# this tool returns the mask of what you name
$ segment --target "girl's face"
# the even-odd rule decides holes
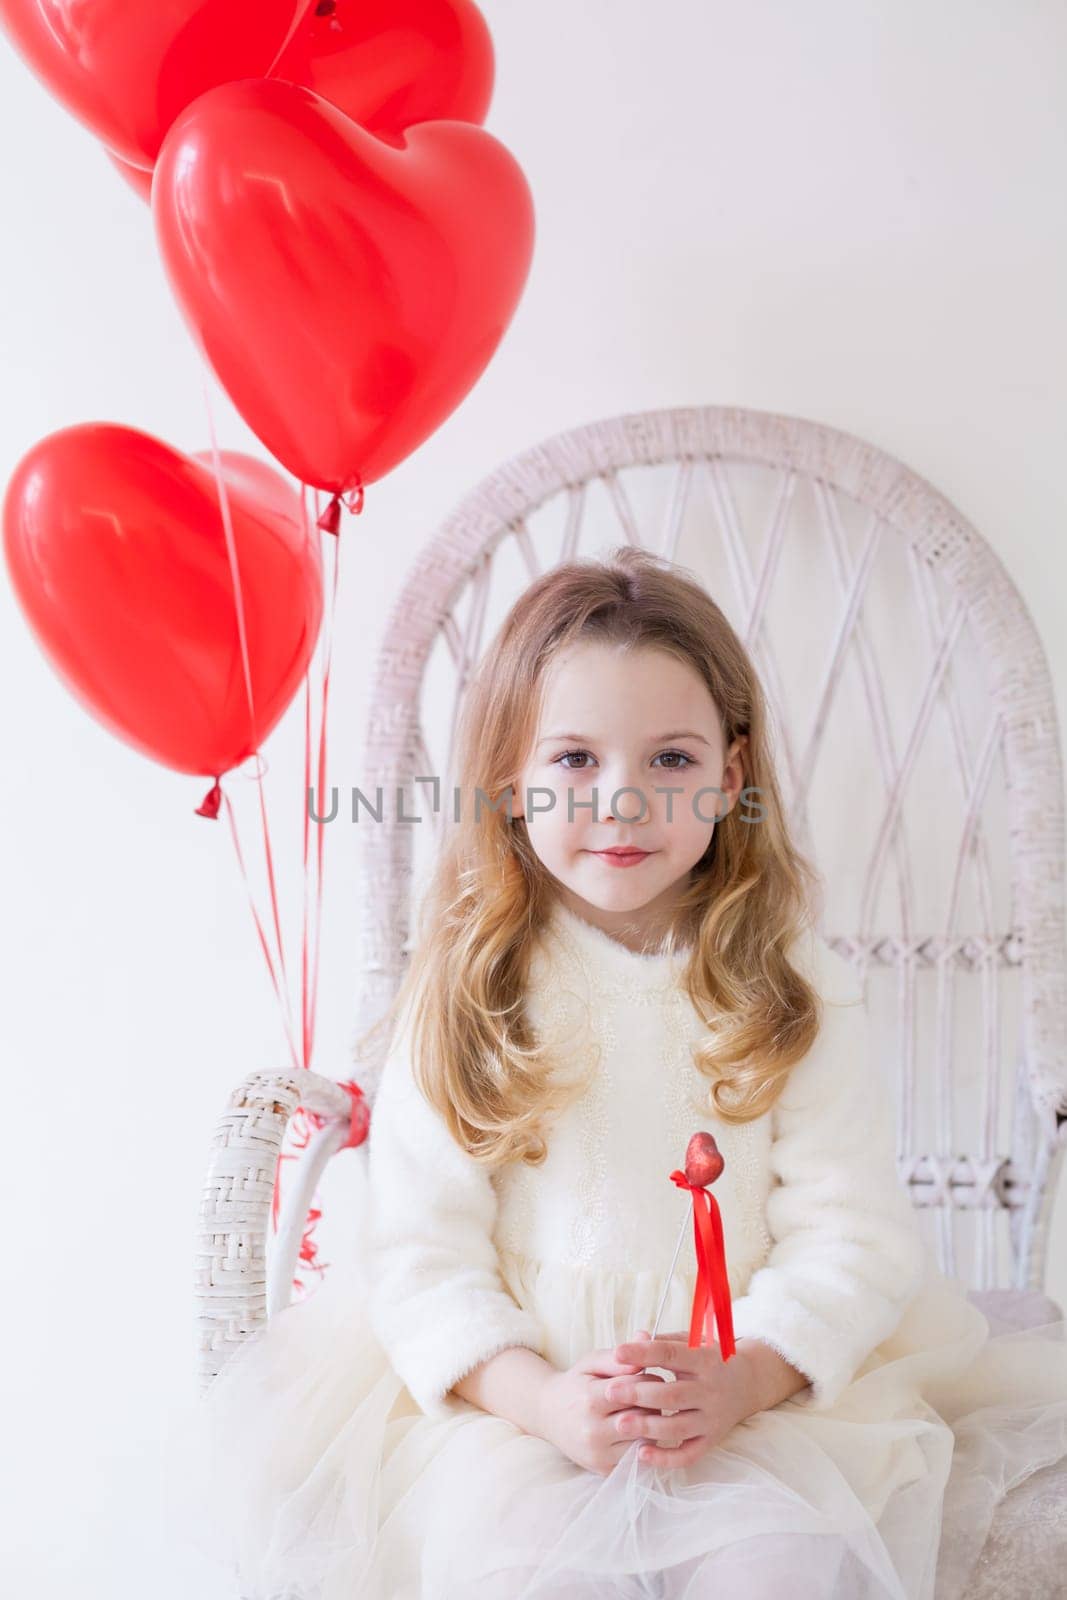
[[[740,753],[748,740],[741,736],[725,751],[718,709],[697,671],[670,654],[647,646],[631,652],[585,641],[560,652],[546,674],[542,714],[519,785],[512,788],[512,815],[525,818],[531,846],[558,884],[560,896],[574,912],[637,947],[665,931],[690,870],[708,848],[716,822],[734,806],[745,777]],[[626,846],[640,853],[614,858],[604,852]]]

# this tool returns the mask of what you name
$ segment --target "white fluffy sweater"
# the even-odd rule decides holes
[[[489,1171],[462,1151],[414,1083],[404,1029],[393,1042],[372,1110],[369,1140],[369,1215],[364,1257],[372,1327],[415,1401],[428,1415],[447,1416],[460,1402],[448,1392],[474,1366],[508,1345],[527,1345],[560,1367],[652,1327],[682,1220],[691,1216],[692,1198],[669,1180],[694,1130],[712,1131],[725,1158],[725,1170],[712,1189],[722,1216],[735,1337],[765,1340],[810,1379],[796,1403],[829,1408],[897,1325],[923,1277],[926,1255],[915,1212],[896,1175],[889,1093],[874,1058],[861,989],[851,967],[819,938],[804,939],[791,955],[817,983],[825,1007],[821,1032],[769,1114],[742,1126],[729,1126],[709,1108],[709,1085],[692,1064],[692,1044],[707,1031],[680,984],[685,955],[636,954],[560,905],[535,949],[526,1012],[561,1071],[576,1071],[588,1085],[551,1128],[547,1161]],[[688,1330],[696,1267],[690,1220],[659,1331]]]

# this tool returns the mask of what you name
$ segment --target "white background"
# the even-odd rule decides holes
[[[482,381],[435,437],[369,494],[364,518],[346,523],[331,722],[335,777],[356,783],[364,688],[385,611],[415,553],[463,492],[503,459],[560,429],[620,411],[721,402],[807,416],[864,436],[930,479],[986,534],[1014,577],[1045,640],[1058,692],[1067,674],[1064,624],[1065,215],[1067,17],[1057,0],[811,0],[728,4],[723,0],[485,0],[499,66],[488,126],[522,163],[536,199],[538,234],[533,271],[514,322]],[[161,1541],[155,1446],[170,1413],[192,1390],[190,1247],[207,1138],[226,1092],[248,1069],[285,1061],[274,1001],[226,828],[193,815],[207,784],[153,765],[101,730],[46,666],[5,581],[0,587],[5,775],[2,794],[6,1249],[4,1575],[18,1596],[188,1597],[191,1577],[156,1557]],[[201,365],[164,283],[146,206],[123,185],[97,147],[0,40],[0,103],[3,107],[0,480],[42,435],[75,421],[122,421],[193,452],[209,445]],[[330,834],[317,1067],[345,1077],[355,967],[352,828]],[[296,939],[301,701],[267,749],[268,795]],[[260,449],[213,382],[213,406],[223,446]],[[1059,1197],[1048,1291],[1067,1298],[1065,1195]],[[336,1229],[352,1186],[343,1172],[330,1192]],[[251,785],[231,785],[252,820]]]

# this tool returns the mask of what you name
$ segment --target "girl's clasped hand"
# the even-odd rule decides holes
[[[713,1449],[733,1428],[759,1408],[751,1373],[738,1354],[724,1363],[718,1342],[690,1348],[686,1332],[659,1335],[655,1340],[643,1329],[631,1341],[609,1350],[597,1350],[547,1380],[540,1398],[540,1433],[577,1464],[606,1477],[635,1440],[641,1440],[640,1461],[669,1468],[691,1465]],[[674,1374],[674,1381],[642,1370],[652,1365]],[[669,1383],[672,1391],[668,1409],[661,1388]]]

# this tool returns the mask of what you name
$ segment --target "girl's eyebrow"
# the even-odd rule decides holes
[[[674,739],[691,739],[709,745],[709,741],[703,736],[693,731],[674,731],[655,736],[648,742],[653,743],[665,742]],[[597,742],[589,736],[578,733],[557,733],[546,736],[539,741],[539,745],[548,742],[556,742],[566,740],[589,743]]]

